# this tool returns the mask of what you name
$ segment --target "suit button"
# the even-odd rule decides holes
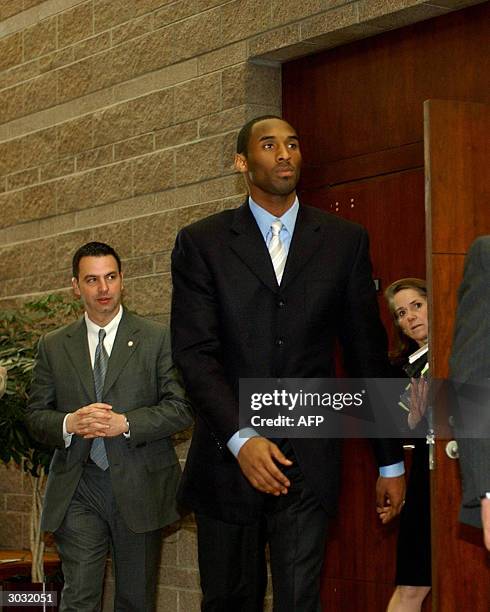
[[[276,346],[280,347],[284,345],[284,341],[285,342],[283,338],[278,338],[275,343],[276,345]]]
[[[285,305],[285,301],[281,298],[280,298],[277,303],[277,305],[279,308],[283,308]]]

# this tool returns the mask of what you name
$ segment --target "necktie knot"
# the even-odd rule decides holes
[[[99,343],[100,344],[102,344],[104,341],[106,334],[106,333],[105,329],[101,328],[98,333]]]
[[[271,231],[273,236],[279,236],[281,231],[283,227],[283,223],[278,219],[277,219],[271,223]]]

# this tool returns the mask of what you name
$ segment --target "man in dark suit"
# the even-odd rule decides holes
[[[269,541],[275,612],[316,612],[320,611],[319,585],[328,517],[335,513],[340,471],[340,447],[337,440],[317,439],[269,440],[250,431],[239,431],[238,386],[240,377],[331,377],[334,372],[334,341],[339,336],[345,350],[345,361],[352,376],[387,376],[385,333],[380,322],[368,254],[367,234],[361,227],[299,204],[295,189],[300,175],[301,157],[298,135],[289,124],[277,117],[266,116],[245,124],[238,137],[235,166],[244,176],[251,196],[241,208],[220,213],[181,230],[172,257],[173,284],[172,329],[174,356],[198,415],[181,487],[180,502],[196,512],[203,611],[257,612],[262,609],[266,578],[264,542]],[[403,466],[394,466],[393,478],[381,477],[378,483],[379,510],[385,521],[400,510],[404,491]],[[393,464],[401,459],[401,447],[379,444],[380,465]]]
[[[175,494],[181,470],[170,436],[191,424],[190,409],[172,364],[169,333],[163,326],[130,313],[120,305],[123,282],[120,258],[112,248],[104,243],[92,242],[81,247],[73,257],[73,290],[85,306],[85,315],[80,320],[46,335],[40,342],[26,418],[31,432],[39,441],[56,448],[50,467],[42,515],[42,529],[54,532],[65,580],[60,611],[89,612],[100,609],[106,558],[110,546],[115,578],[115,611],[129,612],[154,610],[156,581],[160,553],[162,528],[176,520]]]
[[[490,302],[490,235],[477,238],[469,249],[465,263],[464,276],[459,292],[459,301],[450,363],[451,377],[455,386],[461,419],[465,422],[465,411],[475,409],[475,400],[479,405],[483,401],[487,406],[490,399],[490,318],[488,313]],[[481,431],[487,438],[465,437],[461,437],[458,442],[463,483],[463,496],[461,514],[461,521],[474,526],[483,527],[485,547],[490,551],[490,431],[483,423]]]

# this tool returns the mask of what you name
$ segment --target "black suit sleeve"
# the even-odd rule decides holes
[[[171,322],[174,362],[182,370],[185,386],[200,417],[207,423],[208,427],[218,439],[219,444],[225,445],[231,436],[239,430],[238,415],[238,403],[233,390],[226,378],[220,340],[219,302],[210,270],[188,231],[184,229],[178,235],[172,257],[172,273],[173,289]]]

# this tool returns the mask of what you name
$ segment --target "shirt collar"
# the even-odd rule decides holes
[[[259,205],[249,196],[248,201],[250,209],[265,240],[270,230],[273,221],[279,218],[291,237],[293,235],[296,221],[299,209],[299,201],[297,196],[293,204],[280,218],[273,215]]]
[[[84,314],[86,324],[88,332],[98,335],[99,329],[105,329],[106,335],[111,333],[118,327],[122,317],[123,313],[123,308],[121,304],[119,310],[119,311],[113,319],[103,328],[92,321],[88,316],[86,312]]]

